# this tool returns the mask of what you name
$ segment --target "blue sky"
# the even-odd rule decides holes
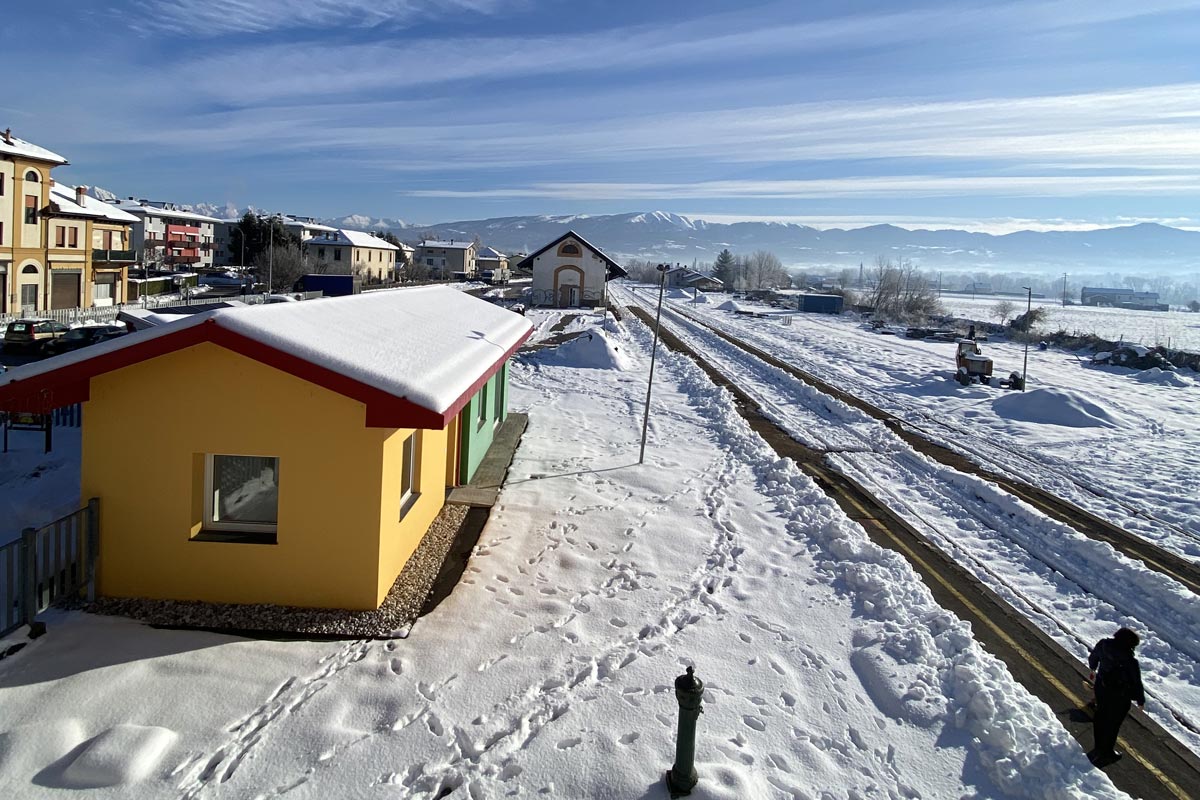
[[[1200,6],[1192,0],[1053,0],[976,3],[540,0],[130,0],[112,3],[44,0],[6,6],[0,41],[12,79],[0,102],[0,126],[71,159],[61,178],[152,199],[239,204],[321,217],[358,213],[424,222],[524,214],[597,213],[658,209],[713,219],[791,219],[823,225],[881,222],[994,230],[1088,226],[1147,220],[1200,228]]]

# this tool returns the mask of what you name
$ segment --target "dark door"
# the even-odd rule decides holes
[[[51,309],[70,308],[76,308],[80,306],[80,275],[76,273],[54,273],[52,276]]]

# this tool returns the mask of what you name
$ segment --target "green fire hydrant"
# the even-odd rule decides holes
[[[672,799],[689,795],[698,781],[698,776],[694,766],[696,725],[699,714],[703,712],[702,705],[704,686],[702,681],[695,677],[693,667],[688,666],[685,674],[675,678],[675,693],[680,708],[675,763],[666,775],[666,784]]]

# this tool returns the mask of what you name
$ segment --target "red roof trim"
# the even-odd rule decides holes
[[[528,331],[500,357],[443,413],[424,408],[403,397],[397,397],[380,389],[219,326],[210,320],[78,362],[23,380],[17,380],[0,387],[0,411],[20,411],[44,413],[56,408],[88,400],[90,378],[198,344],[209,342],[362,403],[366,406],[365,424],[369,427],[442,429],[533,332]]]
[[[497,373],[503,365],[532,334],[532,327],[514,344],[507,350],[456,400],[451,405],[443,414],[443,425],[448,424],[493,375]]]
[[[18,378],[0,388],[0,411],[25,411],[41,413],[88,399],[90,378],[191,346],[206,340],[206,329],[216,327],[206,323],[185,328],[171,334],[159,336],[61,367],[23,380]]]

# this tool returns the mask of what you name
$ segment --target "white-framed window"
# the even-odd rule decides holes
[[[496,374],[495,378],[496,384],[493,394],[494,398],[493,421],[495,426],[500,426],[504,413],[504,393],[503,389],[504,381],[504,371],[506,367],[502,367]]]
[[[205,458],[204,505],[203,528],[205,532],[228,532],[246,534],[237,541],[275,542],[278,521],[279,475],[279,459],[275,457],[217,454],[207,454]]]
[[[489,395],[487,382],[480,390],[477,408],[477,427],[481,430],[484,426],[487,419],[488,399]]]
[[[415,431],[402,443],[402,467],[400,483],[400,509],[399,518],[402,520],[409,510],[415,503],[420,494],[418,490],[419,482],[419,458],[418,443],[419,431]]]

